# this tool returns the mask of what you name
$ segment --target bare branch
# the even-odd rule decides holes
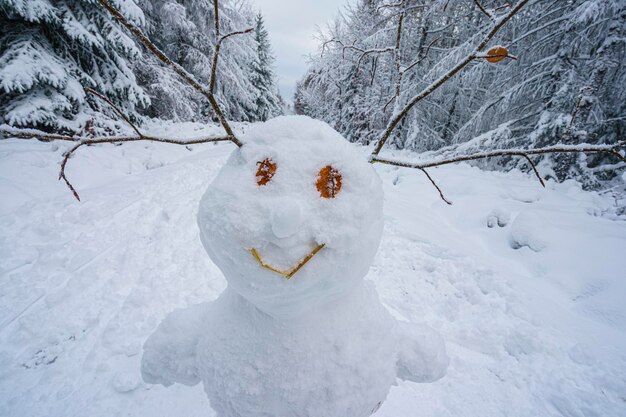
[[[617,149],[615,149],[610,152],[610,153],[618,157],[621,161],[626,163],[626,157],[620,153]]]
[[[533,149],[505,149],[454,157],[436,161],[417,163],[400,161],[392,159],[375,156],[371,158],[371,163],[380,163],[402,167],[418,169],[426,173],[425,169],[440,166],[456,163],[505,156],[516,156],[525,158],[529,163],[531,167],[543,187],[545,187],[545,183],[539,173],[535,163],[530,159],[530,155],[556,154],[559,153],[607,153],[618,157],[621,161],[626,162],[626,158],[619,152],[620,148],[626,147],[626,139],[615,144],[609,145],[591,145],[587,144],[573,145],[559,145]],[[434,182],[430,176],[428,176],[430,180],[439,192],[442,199],[450,204],[443,196],[440,189]]]
[[[387,8],[391,8],[404,7],[406,4],[406,0],[401,0],[401,1],[391,4],[384,4],[377,7],[376,11],[379,12],[384,9]],[[423,8],[428,7],[424,4],[416,4],[407,8],[407,10],[412,9]]]
[[[65,174],[65,169],[67,162],[73,153],[80,147],[86,143],[80,142],[73,147],[63,155],[63,159],[61,165],[59,176],[59,180],[63,179],[65,183],[72,193],[77,200],[80,201],[79,195],[73,186],[67,178]]]
[[[412,63],[407,67],[404,70],[404,72],[407,72],[427,58],[432,46],[441,38],[437,37],[430,42],[426,49],[426,51],[422,57]]]
[[[472,52],[451,69],[415,96],[406,104],[404,108],[396,113],[389,122],[385,130],[376,145],[370,157],[371,162],[377,156],[395,128],[398,124],[417,103],[430,95],[470,63],[476,59],[478,54],[482,51],[504,25],[530,0],[520,0],[507,14],[495,20],[494,25]]]
[[[382,53],[393,52],[395,48],[389,47],[386,48],[364,50],[363,50],[357,62],[357,68],[359,68],[363,59],[368,55],[373,54],[378,54]]]
[[[220,41],[225,39],[220,37],[219,28],[218,1],[214,0],[215,20],[215,27],[217,43],[215,49],[211,74],[210,88],[208,89],[197,81],[193,75],[188,72],[178,64],[173,61],[158,48],[152,42],[141,30],[131,23],[114,7],[110,4],[108,0],[97,0],[109,13],[132,33],[149,51],[163,63],[171,68],[189,84],[193,88],[207,98],[230,140],[241,148],[242,143],[237,139],[225,116],[213,94],[214,90],[216,70],[219,52]],[[240,33],[234,32],[225,36],[226,37]],[[248,33],[248,31],[239,31],[242,33]]]
[[[165,143],[188,146],[194,144],[215,142],[232,141],[232,137],[228,136],[214,137],[205,137],[190,139],[178,139],[162,137],[148,136],[140,133],[138,136],[116,136],[92,138],[78,137],[55,134],[51,134],[33,129],[17,129],[3,124],[0,128],[0,134],[7,137],[12,137],[20,139],[35,139],[58,140],[76,143],[77,144],[64,154],[59,175],[59,180],[63,179],[66,184],[77,200],[81,201],[78,193],[65,175],[65,171],[66,165],[69,159],[81,146],[105,143],[112,143],[144,141],[148,141]]]
[[[403,23],[406,13],[406,5],[408,0],[403,1],[404,6],[402,12],[399,17],[398,20],[396,35],[396,41],[394,51],[394,55],[395,67],[397,74],[395,89],[395,105],[398,105],[401,92],[401,87],[403,75],[403,72],[401,64],[401,53],[402,37]]]
[[[126,123],[136,132],[138,136],[143,137],[143,134],[139,130],[121,110],[105,96],[94,90],[88,87],[83,87],[85,91],[97,97],[107,103]]]
[[[214,0],[213,2],[214,10],[214,24],[215,34],[216,40],[221,38],[220,37],[219,16],[218,0]]]
[[[536,165],[526,153],[522,153],[517,155],[525,158],[530,165],[535,174],[542,186],[543,187],[545,188],[545,183],[538,170],[536,166]]]
[[[495,18],[495,16],[488,10],[483,6],[479,0],[474,0],[474,2],[481,11],[484,14],[489,18],[492,20],[496,19]]]
[[[511,4],[507,2],[503,5],[495,8],[494,11],[497,12],[503,9],[510,8],[511,6]]]
[[[220,43],[229,38],[230,37],[238,35],[246,34],[251,32],[255,29],[251,27],[249,28],[231,32],[226,35],[222,36],[219,41]]]
[[[428,58],[428,54],[432,46],[441,38],[435,38],[429,43],[423,56],[409,65],[409,66],[398,71],[399,75],[400,81],[406,72],[409,71],[424,60],[424,59]],[[396,94],[388,99],[386,103],[383,108],[383,112],[387,112],[387,107],[399,97],[397,86],[396,87]]]
[[[380,54],[390,52],[394,52],[395,49],[393,47],[365,49],[358,47],[353,44],[351,45],[346,45],[343,41],[333,38],[322,42],[322,49],[321,54],[322,58],[328,44],[333,43],[339,44],[342,48],[342,57],[345,57],[345,50],[352,50],[360,53],[357,63],[356,67],[359,68],[363,59],[367,56],[371,54]]]
[[[394,96],[392,96],[388,99],[383,108],[383,112],[386,112],[387,110],[387,108],[396,98],[395,94]]]
[[[388,4],[384,4],[377,7],[376,11],[379,12],[381,10],[385,8],[392,8],[399,7],[403,6],[404,2],[405,1],[399,1],[398,3]]]
[[[420,170],[425,174],[431,183],[437,190],[439,194],[441,199],[449,205],[452,205],[452,202],[446,199],[442,191],[438,185],[437,185],[433,179],[425,169],[421,168]]]
[[[342,41],[335,38],[333,38],[323,42],[322,47],[321,55],[323,58],[323,55],[328,44],[332,43],[336,43],[340,45],[342,48],[342,57],[344,56],[346,48],[347,49],[351,49],[359,52],[363,52],[365,51],[361,48],[357,47],[353,45],[345,45]]]

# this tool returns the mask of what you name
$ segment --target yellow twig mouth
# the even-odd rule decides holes
[[[253,256],[262,267],[284,276],[289,280],[293,275],[297,272],[307,263],[323,248],[324,248],[325,244],[319,244],[295,266],[292,270],[288,271],[283,271],[273,267],[262,260],[257,250],[254,248],[250,249]]]

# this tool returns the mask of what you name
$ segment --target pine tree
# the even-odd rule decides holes
[[[254,119],[258,121],[265,121],[282,113],[278,91],[276,87],[275,78],[272,67],[274,60],[271,49],[268,32],[265,28],[262,14],[258,13],[255,19],[255,28],[256,56],[251,68],[251,80],[252,84],[257,91]]]
[[[87,102],[83,86],[94,88],[108,97],[131,115],[135,115],[137,107],[149,104],[149,98],[138,85],[129,64],[131,60],[140,57],[140,52],[134,42],[106,10],[89,0],[0,0],[0,122],[18,126],[76,130],[85,122],[91,109],[99,104]],[[112,3],[132,22],[139,25],[143,24],[143,14],[133,0],[117,0]]]
[[[137,0],[146,15],[146,32],[154,43],[173,60],[195,76],[201,82],[207,85],[210,79],[215,39],[213,0]],[[255,121],[256,89],[250,81],[251,66],[256,56],[256,43],[252,34],[230,37],[222,44],[217,74],[215,94],[227,118],[238,121]],[[199,120],[216,119],[205,98],[181,81],[179,77],[170,70],[155,63],[149,55],[146,60],[138,62],[135,67],[141,84],[154,100],[148,111],[149,116],[178,120]],[[251,27],[253,15],[246,0],[219,0],[219,7],[221,35]]]

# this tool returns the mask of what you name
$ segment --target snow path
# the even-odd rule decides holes
[[[464,165],[431,171],[454,205],[445,206],[419,171],[377,166],[386,187],[386,227],[382,245],[369,276],[376,283],[384,303],[400,319],[427,323],[444,334],[452,360],[448,375],[437,383],[425,385],[400,382],[376,416],[626,416],[626,281],[622,260],[626,249],[626,221],[611,219],[612,201],[607,197],[581,191],[574,182],[540,188],[534,179],[522,173],[489,173]],[[67,168],[84,202],[77,204],[56,177],[63,145],[9,140],[0,143],[0,220],[0,416],[212,416],[202,388],[148,386],[141,381],[139,371],[142,343],[165,315],[174,308],[217,297],[226,282],[200,246],[195,216],[200,195],[233,148],[228,144],[195,146],[193,151],[165,145],[128,144],[121,147],[105,146],[81,150]],[[191,131],[190,124],[177,129]]]

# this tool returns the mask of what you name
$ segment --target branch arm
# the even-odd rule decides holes
[[[228,136],[208,137],[204,137],[189,139],[177,139],[173,138],[149,136],[141,134],[137,136],[117,136],[93,138],[77,137],[47,133],[32,129],[17,129],[3,124],[0,128],[0,133],[2,136],[11,137],[19,139],[33,139],[60,140],[76,144],[64,154],[61,163],[61,167],[59,175],[59,180],[63,180],[76,199],[80,201],[78,193],[65,174],[65,168],[70,157],[82,146],[103,143],[112,143],[144,141],[148,141],[180,145],[190,145],[203,143],[232,141],[232,137]]]
[[[452,205],[452,202],[445,198],[445,197],[442,191],[430,175],[424,168],[420,168],[420,172],[421,170],[426,176],[431,183],[437,190],[441,199],[446,203],[449,205]]]
[[[462,162],[496,157],[509,156],[523,156],[562,153],[611,153],[626,162],[625,158],[617,151],[621,148],[626,147],[626,139],[615,144],[607,145],[591,145],[587,144],[575,145],[558,145],[541,148],[531,149],[504,149],[481,153],[458,156],[446,159],[418,163],[398,161],[390,158],[382,158],[377,156],[371,159],[374,162],[382,163],[410,168],[422,169]]]
[[[371,158],[371,163],[381,163],[401,167],[418,169],[425,173],[439,192],[442,199],[450,204],[443,196],[440,189],[434,182],[425,170],[429,168],[462,162],[506,156],[516,156],[525,158],[543,187],[545,187],[545,183],[539,172],[535,163],[531,160],[530,156],[535,155],[565,153],[606,153],[611,154],[619,158],[622,162],[626,162],[626,158],[620,151],[620,149],[626,147],[626,139],[615,144],[607,145],[591,145],[587,144],[575,145],[558,145],[534,149],[505,149],[488,152],[459,156],[446,159],[424,162],[409,162],[375,156]]]

